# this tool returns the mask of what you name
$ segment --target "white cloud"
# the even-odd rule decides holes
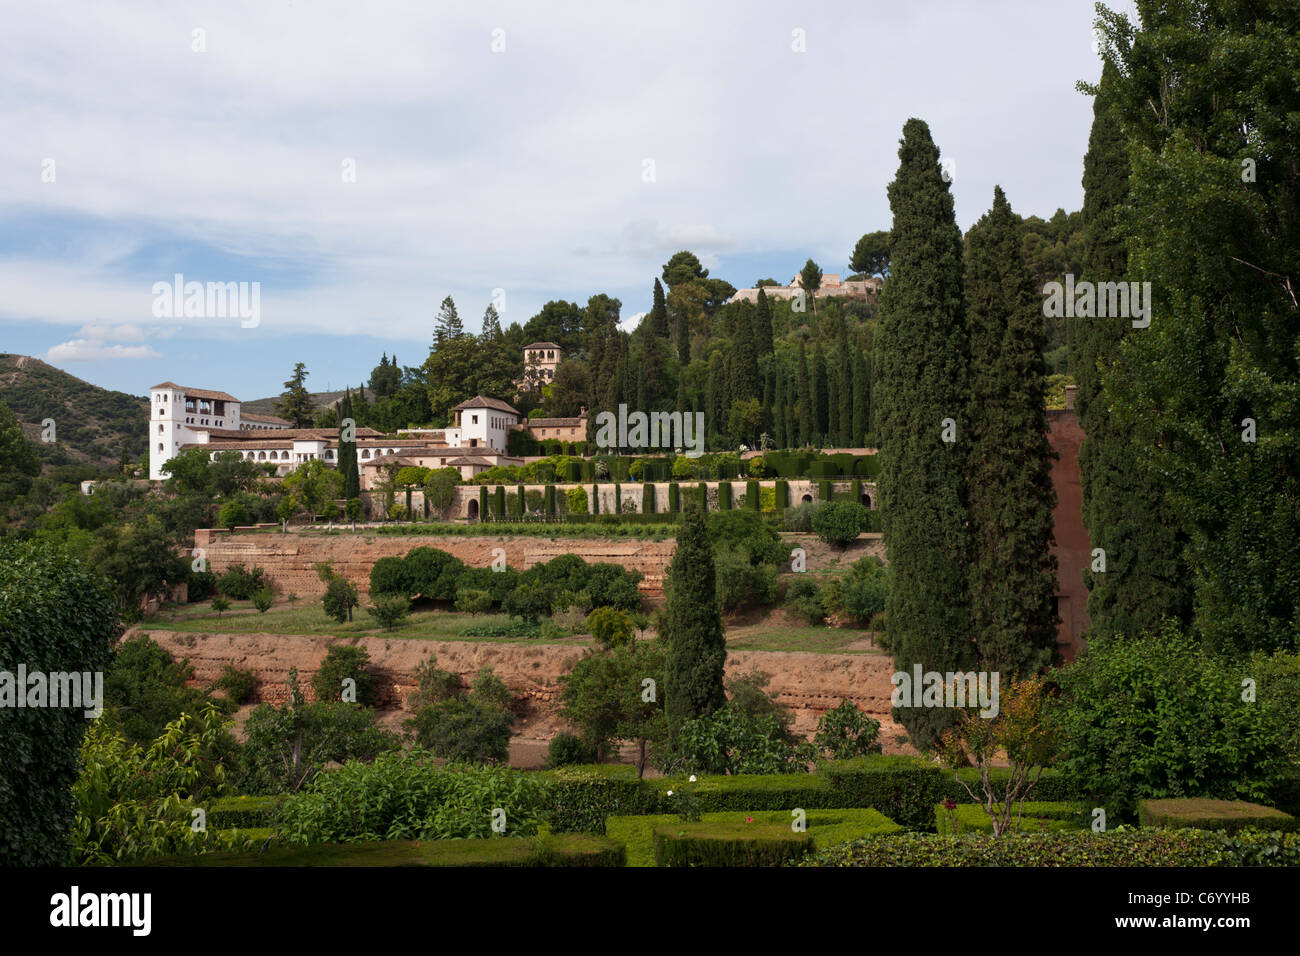
[[[84,339],[75,339],[50,347],[45,358],[51,363],[68,362],[85,362],[124,359],[136,359],[159,358],[161,354],[148,345],[129,346]]]

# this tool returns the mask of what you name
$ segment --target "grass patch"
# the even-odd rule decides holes
[[[685,823],[676,814],[607,817],[606,836],[626,846],[628,867],[655,867],[654,832],[660,828],[703,828],[700,833],[713,832],[730,839],[748,832],[763,836],[779,832],[791,834],[792,816],[788,810],[742,812],[736,811],[705,813],[698,823]],[[889,834],[901,832],[902,828],[877,811],[864,809],[808,810],[806,836],[810,836],[816,850],[871,834]]]
[[[726,628],[727,648],[733,650],[862,654],[884,654],[883,650],[868,650],[850,649],[849,645],[870,638],[872,632],[850,628],[835,628],[827,626],[788,626],[772,623],[761,623],[754,625]]]

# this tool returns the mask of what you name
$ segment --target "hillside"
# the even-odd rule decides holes
[[[82,380],[33,357],[0,352],[0,401],[9,407],[23,424],[25,435],[35,443],[42,462],[47,465],[88,464],[98,466],[112,466],[120,461],[124,451],[129,460],[138,461],[146,452],[148,412],[148,399],[102,388]],[[56,443],[41,443],[41,420],[53,418],[56,426]]]
[[[277,406],[281,399],[281,395],[247,401],[241,403],[241,412],[269,415],[278,415]],[[314,409],[318,412],[337,403],[346,393],[342,390],[323,392],[309,392]]]

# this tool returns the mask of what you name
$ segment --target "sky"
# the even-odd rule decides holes
[[[653,281],[673,252],[689,248],[715,276],[742,288],[768,276],[786,283],[811,256],[825,272],[846,275],[853,245],[863,233],[891,225],[886,188],[896,171],[899,136],[908,117],[925,119],[951,170],[958,223],[965,231],[989,207],[997,183],[1022,216],[1078,209],[1092,103],[1074,84],[1099,77],[1091,0],[697,2],[334,2],[330,0],[43,3],[7,5],[0,55],[0,351],[34,355],[87,381],[140,396],[162,380],[227,391],[246,401],[279,393],[297,361],[305,362],[313,391],[363,382],[384,351],[413,366],[426,357],[439,304],[450,294],[469,332],[494,300],[505,324],[526,322],[549,299],[585,302],[596,292],[620,298],[625,329],[649,308]],[[238,283],[246,295],[244,317],[169,304],[161,290],[181,283]]]

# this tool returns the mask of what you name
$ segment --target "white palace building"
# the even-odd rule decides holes
[[[225,392],[178,385],[169,381],[150,388],[150,480],[164,480],[166,462],[190,447],[208,447],[213,458],[220,452],[235,451],[245,459],[275,466],[275,474],[283,476],[308,460],[319,459],[332,468],[338,464],[338,432],[336,428],[296,428],[283,418],[240,412],[240,400]],[[369,487],[381,465],[396,461],[428,467],[458,467],[465,479],[498,464],[521,464],[522,460],[506,456],[507,432],[521,427],[520,413],[504,401],[477,395],[453,408],[453,424],[445,429],[422,429],[389,436],[370,428],[356,428],[357,456],[363,487]]]

